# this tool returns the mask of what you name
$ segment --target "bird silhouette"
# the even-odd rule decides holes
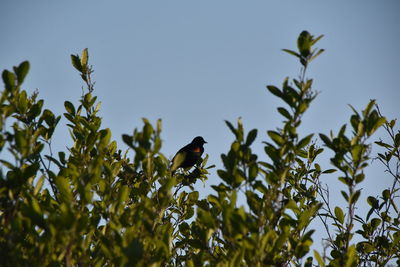
[[[173,158],[171,162],[171,166],[170,168],[173,175],[178,168],[188,169],[194,166],[199,160],[204,151],[204,147],[202,146],[207,142],[200,136],[198,136],[193,139],[193,141],[180,149]]]

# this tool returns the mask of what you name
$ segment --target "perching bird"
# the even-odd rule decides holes
[[[191,143],[185,146],[178,151],[174,157],[171,162],[171,171],[173,175],[178,168],[182,168],[187,169],[195,165],[201,157],[202,153],[204,152],[204,148],[203,145],[208,142],[206,142],[201,136],[196,136]]]

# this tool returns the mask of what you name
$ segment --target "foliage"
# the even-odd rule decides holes
[[[312,89],[313,79],[306,79],[306,71],[311,61],[324,51],[313,47],[322,36],[315,38],[304,30],[297,40],[298,51],[283,50],[298,59],[302,67],[299,78],[284,80],[281,88],[271,85],[267,86],[267,90],[287,105],[276,109],[283,118],[282,127],[268,131],[264,145],[265,155],[254,155],[252,148],[259,132],[255,129],[246,132],[240,119],[236,125],[225,121],[235,138],[228,152],[221,155],[222,167],[217,172],[221,182],[212,186],[213,192],[202,200],[193,185],[196,181],[208,179],[207,155],[191,173],[182,172],[172,175],[169,169],[169,161],[161,152],[161,119],[154,124],[143,118],[143,127],[121,137],[134,154],[133,158],[118,148],[117,142],[111,140],[111,130],[102,127],[99,115],[100,104],[95,96],[88,50],[83,50],[82,55],[71,55],[72,63],[87,87],[77,104],[66,101],[64,114],[73,144],[64,152],[53,153],[51,147],[53,134],[61,118],[48,109],[43,109],[44,102],[35,91],[31,96],[21,87],[29,69],[29,62],[23,62],[12,71],[4,70],[2,75],[4,86],[0,101],[0,149],[2,153],[0,179],[0,255],[5,266],[133,266],[137,265],[166,266],[290,266],[384,266],[391,262],[400,263],[400,247],[399,210],[396,204],[400,186],[400,133],[395,130],[395,120],[388,122],[381,114],[375,102],[371,101],[361,113],[352,108],[354,113],[350,118],[351,134],[346,133],[346,124],[335,135],[318,135],[326,148],[334,152],[331,162],[333,169],[322,170],[317,160],[324,149],[316,144],[320,141],[311,133],[302,137],[298,130],[304,115],[318,94]],[[371,162],[371,151],[373,144],[384,149],[376,157],[384,166],[393,179],[392,186],[377,196],[368,196],[366,200],[370,206],[369,214],[357,214],[357,204],[364,199],[360,186],[365,178],[365,169]],[[320,179],[336,171],[343,186],[342,195],[347,203],[345,207],[332,206],[329,197],[329,190]],[[314,220],[320,220],[326,228],[328,252],[310,252],[315,230],[310,226]],[[375,131],[382,126],[387,131],[390,141],[369,142]],[[239,196],[246,200],[245,205],[237,201]],[[358,235],[360,241],[353,241],[354,235]]]

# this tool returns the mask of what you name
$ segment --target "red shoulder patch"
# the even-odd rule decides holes
[[[192,150],[195,152],[201,152],[201,151],[200,147],[196,147]]]

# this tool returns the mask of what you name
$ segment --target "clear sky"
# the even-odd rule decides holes
[[[259,133],[255,148],[261,160],[265,160],[261,142],[267,140],[266,131],[280,126],[281,118],[276,111],[277,105],[283,105],[264,88],[269,84],[280,85],[285,76],[298,77],[300,64],[293,57],[281,52],[282,48],[294,49],[298,34],[304,29],[315,35],[326,35],[317,45],[327,51],[311,64],[307,77],[314,78],[314,87],[320,94],[304,118],[302,133],[338,131],[341,125],[348,122],[351,112],[348,103],[360,110],[372,99],[376,99],[387,118],[400,118],[400,92],[398,82],[400,75],[400,2],[396,0],[374,1],[242,1],[230,0],[174,1],[22,1],[0,0],[0,70],[8,69],[24,60],[30,60],[31,68],[24,87],[30,92],[37,88],[47,107],[59,115],[64,112],[63,102],[68,99],[76,104],[81,94],[82,82],[70,62],[70,54],[80,53],[85,47],[89,48],[90,62],[94,67],[95,92],[102,103],[103,126],[111,129],[115,140],[122,146],[121,135],[141,126],[141,117],[147,117],[153,122],[158,118],[163,119],[163,153],[170,159],[179,148],[192,140],[194,136],[201,135],[207,140],[206,151],[210,156],[209,163],[221,167],[220,154],[228,151],[233,137],[223,121],[227,119],[233,122],[241,116],[247,130],[258,127]],[[368,193],[377,194],[391,182],[382,172],[382,168],[375,162],[363,187],[364,199]],[[54,151],[65,150],[69,136],[63,125],[55,134]],[[220,183],[214,168],[204,189],[200,184],[198,189],[210,194],[209,184]],[[326,182],[336,181],[335,177],[329,177]],[[320,164],[328,168],[329,160]],[[66,120],[62,119],[60,124],[65,125]]]

